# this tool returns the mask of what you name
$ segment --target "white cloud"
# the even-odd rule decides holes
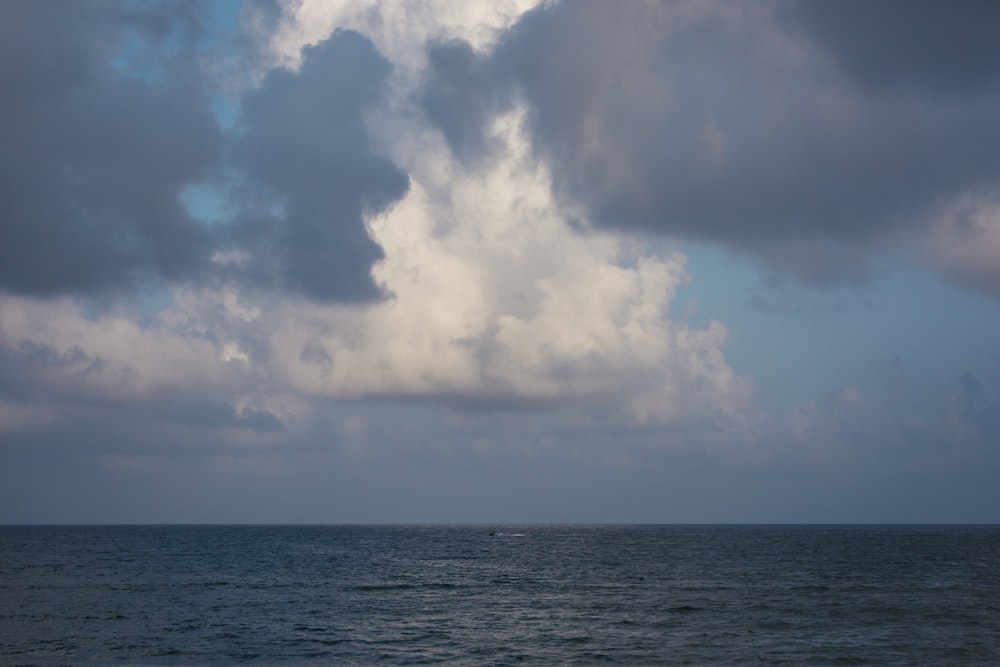
[[[277,61],[283,65],[295,67],[299,64],[302,47],[322,42],[338,28],[356,30],[370,38],[382,54],[406,71],[421,67],[426,61],[424,46],[430,40],[462,39],[478,50],[488,49],[498,38],[502,30],[513,24],[523,13],[540,4],[542,0],[496,0],[486,3],[443,0],[304,0],[284,3],[282,19],[271,39],[270,47]]]
[[[307,401],[271,381],[267,368],[254,364],[241,345],[253,323],[246,310],[234,304],[233,287],[217,290],[177,289],[172,303],[151,321],[145,323],[136,313],[114,312],[92,317],[72,299],[37,300],[0,293],[0,350],[18,365],[29,368],[32,395],[36,396],[31,406],[0,401],[0,430],[31,430],[53,423],[75,406],[86,409],[107,405],[132,406],[205,401],[230,406],[234,420],[264,410],[283,422],[305,413]]]
[[[47,365],[44,382],[62,395],[100,395],[106,401],[137,402],[169,394],[191,393],[228,403],[236,416],[264,410],[286,422],[304,414],[313,400],[404,397],[462,402],[597,406],[616,421],[640,425],[710,420],[731,427],[738,423],[750,393],[749,381],[733,373],[722,352],[727,329],[716,321],[699,330],[667,318],[671,299],[688,278],[682,254],[635,256],[635,242],[592,231],[578,213],[555,201],[549,170],[534,157],[523,109],[517,108],[494,120],[489,155],[472,166],[454,158],[442,137],[404,106],[407,80],[400,80],[394,105],[374,116],[372,128],[395,162],[410,174],[410,189],[401,201],[369,221],[369,232],[385,253],[372,276],[391,297],[379,303],[331,306],[233,284],[220,287],[176,286],[170,304],[149,323],[120,312],[89,319],[71,299],[44,302],[0,294],[0,345],[16,351],[27,343],[47,347],[60,359]],[[304,44],[319,42],[336,27],[361,28],[395,64],[416,67],[428,38],[460,37],[483,49],[535,1],[529,0],[495,4],[382,2],[376,7],[357,2],[289,4],[271,46],[290,63]],[[245,264],[249,256],[219,253],[217,263]]]
[[[220,355],[217,346],[205,335],[207,331],[169,329],[162,326],[145,326],[129,315],[114,313],[95,318],[86,318],[80,306],[70,299],[40,300],[3,295],[0,299],[0,344],[15,350],[36,345],[47,352],[45,359],[39,362],[36,379],[60,394],[125,402],[141,400],[156,390],[182,390],[193,383],[204,388],[218,387],[227,384],[226,374],[217,366]]]
[[[942,208],[924,245],[930,261],[937,269],[968,285],[1000,294],[1000,199],[995,192],[969,192],[955,199]]]
[[[427,168],[410,164],[411,188],[404,200],[370,222],[371,233],[384,250],[385,258],[374,270],[375,279],[393,298],[373,306],[326,308],[285,307],[272,340],[277,372],[285,374],[286,382],[305,393],[341,397],[381,395],[442,396],[485,399],[561,400],[575,398],[613,397],[639,423],[694,418],[737,411],[749,388],[727,365],[721,351],[727,332],[719,322],[697,331],[665,317],[675,290],[686,281],[683,256],[643,257],[630,266],[620,262],[621,244],[615,237],[574,228],[552,198],[549,172],[531,156],[520,112],[498,118],[494,128],[495,155],[487,166],[468,169],[452,159],[441,139],[430,134],[420,153]],[[442,173],[451,187],[442,187]]]
[[[373,276],[392,297],[372,305],[324,306],[229,286],[217,289],[178,288],[171,303],[147,326],[121,313],[88,320],[70,300],[43,302],[4,296],[0,335],[9,347],[29,342],[50,348],[65,361],[48,367],[52,386],[75,386],[77,395],[98,393],[107,399],[128,402],[193,386],[227,399],[237,414],[259,408],[287,418],[300,412],[302,398],[435,397],[448,400],[572,402],[598,400],[635,424],[736,417],[750,387],[728,367],[722,352],[727,330],[717,322],[699,330],[669,320],[666,313],[676,289],[687,280],[683,255],[649,256],[625,264],[619,239],[572,226],[553,199],[548,171],[532,157],[519,112],[496,120],[493,161],[473,169],[455,161],[438,135],[424,134],[421,165],[411,164],[412,185],[405,199],[369,223],[371,232],[386,254]]]

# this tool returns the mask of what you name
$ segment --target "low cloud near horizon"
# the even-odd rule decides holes
[[[5,3],[0,8],[0,74],[9,93],[0,121],[0,243],[0,522],[997,521],[1000,455],[1000,115],[996,9],[987,3],[604,2],[306,2]]]

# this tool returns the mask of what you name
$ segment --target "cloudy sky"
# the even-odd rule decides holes
[[[1000,522],[1000,28],[1000,3],[911,0],[771,1],[333,0],[181,2],[3,1],[0,13],[0,523],[91,522]]]

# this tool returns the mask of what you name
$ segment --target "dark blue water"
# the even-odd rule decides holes
[[[0,527],[0,665],[106,664],[175,665],[219,664],[623,664],[1000,665],[1000,527],[492,527],[427,527]]]

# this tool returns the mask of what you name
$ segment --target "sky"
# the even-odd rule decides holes
[[[1000,5],[992,2],[732,0],[648,1],[253,0],[92,2],[4,0],[0,10],[0,463],[0,523],[1000,523],[1000,67]]]

